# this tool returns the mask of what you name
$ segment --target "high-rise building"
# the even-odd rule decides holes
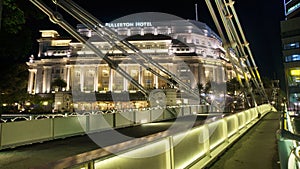
[[[284,66],[286,85],[286,91],[287,95],[288,105],[290,109],[300,110],[300,0],[284,0],[285,16],[287,20],[281,21],[281,29],[282,49]]]
[[[285,14],[286,18],[291,19],[289,18],[299,17],[300,15],[300,0],[284,0],[284,6]]]

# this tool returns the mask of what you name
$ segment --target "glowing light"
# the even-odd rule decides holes
[[[147,123],[148,122],[147,119],[143,119],[142,121],[141,119],[141,123]]]
[[[290,71],[291,76],[300,76],[300,69],[294,69]]]
[[[300,3],[298,3],[296,4],[290,8],[288,9],[287,14],[289,14],[293,12],[300,7]]]

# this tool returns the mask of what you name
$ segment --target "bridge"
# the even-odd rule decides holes
[[[203,168],[209,164],[218,157],[266,115],[272,111],[272,107],[266,104],[237,113],[231,114],[202,114],[203,108],[197,107],[187,107],[177,108],[178,115],[176,119],[161,120],[152,122],[150,121],[143,124],[130,124],[128,120],[122,119],[116,113],[83,115],[64,117],[48,118],[15,122],[1,123],[1,148],[3,149],[0,156],[1,160],[1,166],[9,168],[18,168],[21,166],[27,168],[116,168],[119,167],[125,168],[194,168]],[[98,122],[106,118],[107,123],[115,125],[114,129],[105,125],[104,121]],[[144,117],[150,117],[151,111],[144,111]],[[258,119],[258,111],[262,116]]]
[[[108,66],[132,84],[149,102],[151,106],[140,108],[116,109],[105,111],[90,111],[60,114],[28,115],[9,118],[2,118],[0,141],[0,164],[2,168],[70,168],[75,169],[116,168],[152,168],[195,168],[218,167],[216,160],[225,152],[232,148],[235,143],[258,124],[266,123],[263,119],[279,115],[271,104],[270,105],[256,65],[234,8],[234,1],[206,0],[207,5],[215,23],[222,42],[223,47],[217,47],[224,56],[225,60],[231,63],[242,92],[240,99],[246,103],[242,110],[226,111],[225,100],[209,99],[196,88],[194,82],[177,76],[171,71],[128,41],[119,37],[115,32],[72,1],[66,0],[52,1],[59,7],[76,19],[97,36],[102,38],[123,55],[128,57],[143,68],[169,85],[169,89],[177,90],[183,98],[183,102],[174,103],[179,94],[167,95],[168,102],[164,100],[165,95],[164,90],[149,90],[139,82],[141,78],[135,78],[114,59],[101,51],[99,47],[87,40],[70,25],[57,11],[52,9],[41,0],[29,0],[48,16],[52,22],[59,25],[90,50],[89,52],[102,59]],[[280,164],[282,169],[288,166],[298,167],[296,148],[298,143],[289,139],[298,140],[291,126],[288,114],[284,114],[282,132],[278,134],[280,142],[279,146],[280,156]],[[30,91],[38,92],[40,88],[47,91],[47,84],[43,85],[32,83],[29,87]],[[84,84],[80,83],[79,88],[83,92]],[[210,95],[220,96],[225,94],[211,93]],[[86,93],[79,98],[90,95]],[[95,84],[91,86],[97,91]],[[273,149],[269,154],[275,154]],[[80,75],[80,82],[84,79]],[[127,84],[123,82],[125,90]],[[292,145],[295,149],[289,150]],[[35,76],[33,71],[31,79]],[[182,52],[180,56],[186,56]],[[275,134],[272,130],[269,134]],[[107,87],[112,89],[111,84]]]

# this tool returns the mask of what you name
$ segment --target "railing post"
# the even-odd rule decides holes
[[[207,157],[211,158],[210,142],[209,140],[210,138],[209,128],[207,124],[204,125],[203,135],[204,145],[205,153]]]
[[[174,156],[174,150],[173,137],[171,136],[168,137],[169,145],[170,149],[169,150],[169,159],[170,169],[175,169]]]
[[[89,162],[88,165],[88,169],[94,169],[94,161],[93,160]]]
[[[228,130],[228,126],[227,128],[228,123],[227,118],[224,118],[223,121],[223,133],[225,138],[225,142],[228,143],[229,143]]]
[[[2,124],[0,120],[0,151],[2,148]]]

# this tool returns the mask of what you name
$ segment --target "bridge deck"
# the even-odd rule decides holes
[[[0,150],[0,169],[17,169],[40,168],[40,166],[72,156],[101,148],[87,135],[83,135],[81,136],[76,136],[70,137],[63,139],[58,139],[50,141],[46,141],[42,143],[35,143],[31,145],[22,146],[12,149],[8,149]],[[108,146],[127,141],[130,139],[138,138],[142,137],[156,133],[167,130],[173,123],[170,119],[169,121],[160,122],[156,122],[156,125],[139,125],[130,127],[115,129],[119,132],[129,137],[126,138],[106,139],[100,143],[103,146]],[[109,130],[96,133],[97,137],[106,138],[110,138],[109,135],[111,135],[112,130]],[[196,121],[193,121],[195,126],[201,124],[203,120],[208,117],[202,116],[197,116]],[[182,120],[185,122],[190,123],[190,119],[186,117]]]
[[[276,130],[279,129],[280,112],[270,112],[265,116],[250,130],[217,159],[207,168],[214,169],[267,169],[280,169],[277,144],[276,135]]]
[[[215,160],[208,168],[217,169],[230,169],[241,168],[245,169],[249,168],[264,169],[273,169],[280,168],[280,166],[277,162],[279,158],[278,157],[276,139],[276,131],[279,127],[279,120],[280,114],[277,112],[271,112],[265,116],[241,138],[226,151],[220,158]],[[50,162],[59,160],[67,157],[97,149],[100,147],[92,141],[88,136],[84,135],[85,136],[78,136],[41,143],[26,146],[18,147],[14,149],[6,149],[0,151],[0,169],[19,169],[32,168],[40,166]],[[170,121],[150,126],[145,125],[119,129],[118,130],[126,135],[134,137],[141,137],[166,130],[173,124]],[[111,140],[107,140],[107,145],[115,144],[127,140],[115,140],[115,143]],[[199,117],[196,122],[195,125],[201,124],[201,121],[207,117]],[[104,138],[110,131],[101,132],[101,134]],[[132,130],[136,131],[133,134]]]

